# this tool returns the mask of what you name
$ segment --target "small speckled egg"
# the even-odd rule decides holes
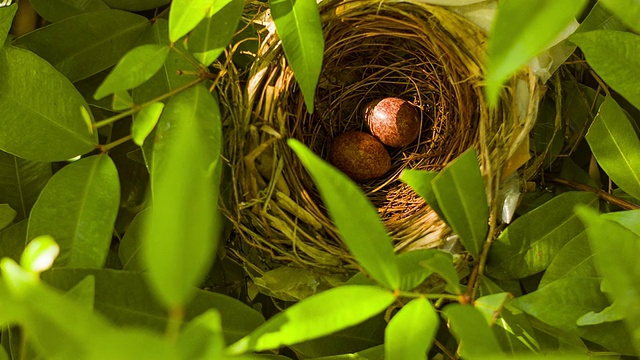
[[[407,101],[399,98],[390,97],[374,101],[367,106],[365,110],[365,120],[372,134],[386,145],[393,147],[402,147],[407,145],[414,141],[420,133],[420,118],[419,113],[416,107]]]
[[[381,142],[371,135],[363,132],[351,131],[342,134],[334,139],[330,148],[329,159],[332,164],[354,180],[359,181],[365,181],[375,179],[384,175],[391,167],[391,160],[389,154]]]

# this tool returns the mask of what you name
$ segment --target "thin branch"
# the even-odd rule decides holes
[[[629,210],[640,209],[640,205],[635,204],[612,195],[605,191],[600,189],[594,188],[590,186],[583,184],[564,179],[558,178],[554,176],[550,175],[544,176],[544,180],[553,183],[566,186],[577,190],[595,193],[598,196],[602,199],[610,203],[618,206],[624,209]]]

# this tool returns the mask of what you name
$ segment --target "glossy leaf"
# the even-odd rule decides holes
[[[178,342],[178,347],[182,349],[182,353],[184,357],[190,359],[207,359],[222,358],[222,353],[225,346],[222,327],[220,313],[214,309],[211,309],[200,315],[185,325],[180,335]]]
[[[30,0],[31,4],[38,14],[49,22],[56,22],[80,14],[93,11],[108,10],[109,8],[103,1],[99,0]]]
[[[567,0],[563,1],[547,0],[532,2],[524,2],[516,0],[506,0],[499,3],[496,16],[490,32],[486,76],[486,93],[490,104],[496,105],[503,82],[535,56],[552,45],[558,36],[574,21],[586,4],[587,0]]]
[[[421,261],[420,265],[434,273],[436,273],[442,277],[447,283],[447,291],[454,294],[461,294],[461,291],[459,283],[459,279],[455,268],[453,264],[453,260],[452,255],[443,251],[437,251],[431,258]]]
[[[581,204],[593,207],[598,207],[598,200],[595,194],[586,192],[566,192],[556,197],[521,217],[517,219],[505,229],[491,247],[487,264],[487,274],[500,279],[520,279],[534,274],[546,269],[564,245],[583,231],[584,227],[574,212],[574,207]]]
[[[228,348],[229,354],[240,354],[250,351],[258,351],[276,349],[284,345],[289,345],[323,336],[359,323],[383,311],[394,301],[395,297],[391,291],[376,286],[351,286],[347,285],[328,290],[304,300],[275,315],[264,324],[251,333]]]
[[[632,124],[618,104],[611,97],[607,97],[600,108],[599,112],[585,137],[598,163],[616,184],[627,193],[640,199],[640,150],[640,140]]]
[[[636,0],[603,0],[599,2],[620,19],[628,26],[632,29],[637,33],[640,33],[640,23],[637,22],[640,17],[640,2]]]
[[[58,255],[60,251],[59,247],[51,236],[45,235],[37,237],[29,242],[22,254],[20,261],[20,266],[28,272],[36,273],[40,273],[51,268],[55,259]]]
[[[171,42],[175,42],[182,37],[194,29],[208,14],[214,2],[213,0],[172,0],[169,16],[169,38]]]
[[[483,178],[480,170],[476,151],[472,147],[446,166],[432,181],[432,186],[438,203],[445,217],[445,221],[456,233],[467,250],[475,257],[479,256],[482,247],[487,236],[488,226],[489,210]]]
[[[188,41],[188,49],[201,64],[208,66],[212,64],[222,53],[232,39],[242,15],[244,5],[244,1],[240,0],[230,0],[227,4],[212,16],[206,18],[200,22],[190,35]]]
[[[219,180],[219,162],[221,150],[221,125],[217,102],[205,88],[198,86],[175,95],[168,103],[158,126],[171,126],[172,137],[165,130],[164,135],[154,146],[154,160],[156,164],[152,170],[153,206],[144,232],[143,255],[151,287],[167,308],[185,305],[194,294],[194,289],[204,278],[213,261],[221,229],[217,207]]]
[[[269,5],[276,28],[277,33],[281,40],[285,55],[303,95],[308,112],[312,113],[314,109],[315,92],[322,66],[324,50],[324,37],[317,2],[313,0],[270,0]]]
[[[591,10],[585,19],[581,23],[575,33],[597,30],[626,30],[626,26],[615,16],[608,11],[603,4],[603,1],[599,1]]]
[[[306,169],[310,173],[319,189],[324,203],[332,219],[339,231],[342,239],[358,262],[371,276],[382,284],[390,288],[397,289],[400,284],[400,278],[394,255],[391,240],[376,210],[359,187],[344,174],[325,162],[300,142],[294,139],[289,139],[288,144],[294,150]]]
[[[439,326],[439,317],[431,303],[425,299],[419,298],[413,300],[404,306],[391,320],[386,328],[385,337],[385,357],[390,360],[395,359],[425,359]]]
[[[163,66],[168,54],[170,50],[169,46],[151,45],[142,45],[131,50],[123,56],[115,67],[96,91],[94,98],[98,100],[106,96],[119,91],[131,89],[140,85],[152,77]]]
[[[134,1],[128,0],[101,0],[105,3],[112,8],[125,10],[132,11],[140,11],[152,9],[160,7],[169,3],[171,0],[138,0]]]
[[[131,133],[133,140],[138,146],[142,146],[146,138],[155,127],[161,115],[164,108],[164,104],[160,102],[156,102],[145,107],[138,113],[134,117],[131,129]]]
[[[2,49],[5,43],[7,35],[11,27],[13,19],[16,13],[18,6],[16,3],[11,6],[5,7],[0,7],[0,50]]]
[[[514,299],[514,305],[536,318],[556,328],[576,334],[613,351],[625,354],[629,354],[633,352],[630,339],[621,322],[613,323],[606,323],[589,326],[577,326],[577,320],[590,311],[599,312],[611,304],[600,290],[600,278],[564,278],[553,282],[527,295]]]
[[[622,211],[616,212],[606,213],[601,215],[602,218],[615,222],[621,225],[631,231],[640,236],[640,208],[635,210]]]
[[[598,277],[597,273],[593,263],[593,253],[588,241],[587,233],[583,231],[573,238],[565,245],[559,251],[545,272],[539,284],[539,289],[559,279],[571,277]]]
[[[61,161],[86,153],[94,149],[97,143],[97,136],[89,132],[81,115],[81,108],[87,108],[86,102],[69,81],[62,76],[45,61],[27,50],[6,46],[0,53],[0,116],[0,149],[25,159],[37,161]],[[38,77],[33,76],[34,71],[38,73]]]
[[[6,204],[0,204],[0,230],[4,229],[12,223],[16,217],[17,213],[10,205]]]
[[[424,199],[427,203],[438,215],[441,219],[445,219],[434,192],[432,182],[434,178],[438,175],[438,172],[414,170],[410,169],[404,169],[400,176],[400,180],[404,182],[412,188],[418,195]]]
[[[604,81],[637,108],[640,108],[640,83],[636,81],[640,76],[640,59],[636,56],[637,50],[640,46],[640,35],[622,31],[604,30],[598,30],[572,35],[569,40],[579,46],[585,56],[588,63]]]
[[[15,45],[25,46],[49,62],[59,71],[73,82],[83,79],[100,72],[116,64],[119,59],[134,46],[138,38],[149,26],[148,20],[142,16],[118,10],[104,10],[85,13],[65,19],[41,28],[15,40]]]
[[[491,329],[479,310],[469,305],[452,304],[445,307],[442,312],[443,316],[448,320],[450,330],[458,341],[460,355],[464,358],[478,358],[482,356],[491,357],[498,357],[503,354],[501,349]]]
[[[615,305],[625,314],[625,321],[636,346],[636,351],[640,351],[640,282],[640,264],[638,260],[640,253],[640,235],[632,232],[620,225],[601,217],[593,210],[581,208],[579,212],[581,218],[588,226],[587,231],[589,242],[595,253],[594,262],[598,272],[610,286],[607,289]]]
[[[160,332],[165,330],[167,322],[167,313],[162,304],[158,302],[145,279],[145,275],[139,272],[105,269],[56,268],[42,274],[42,279],[48,283],[64,291],[68,291],[84,278],[88,276],[95,276],[95,308],[115,324],[124,327],[145,327]],[[227,343],[236,341],[249,333],[264,322],[263,316],[252,308],[238,300],[221,294],[194,288],[195,294],[193,300],[186,305],[185,321],[190,321],[210,309],[215,309],[220,313],[224,336]]]
[[[119,209],[120,187],[117,170],[112,160],[107,155],[97,155],[69,164],[56,173],[45,187],[33,208],[29,222],[27,239],[31,240],[41,235],[51,235],[60,246],[61,251],[55,266],[100,267],[104,265],[111,241],[115,220]]]
[[[7,203],[17,212],[15,221],[19,221],[28,217],[30,211],[40,192],[52,175],[51,164],[43,162],[35,162],[24,160],[8,153],[0,151],[0,203]]]

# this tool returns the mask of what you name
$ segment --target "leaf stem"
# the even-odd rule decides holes
[[[140,105],[136,105],[129,110],[95,123],[93,125],[94,130],[101,127],[111,124],[119,120],[136,113],[145,107],[156,102],[164,100],[176,94],[185,90],[202,82],[207,78],[201,77],[197,79],[184,85],[174,89],[164,94],[146,102]]]
[[[132,139],[132,135],[129,135],[117,140],[104,145],[98,145],[98,149],[99,149],[101,153],[105,153],[117,146],[122,144]]]
[[[602,199],[610,203],[618,206],[626,210],[640,209],[640,205],[635,204],[625,200],[612,195],[605,191],[600,189],[594,188],[584,184],[574,182],[569,180],[563,179],[550,175],[545,175],[543,180],[553,183],[566,186],[574,189],[589,192],[594,193]]]
[[[169,309],[168,314],[168,318],[167,325],[165,331],[165,336],[168,341],[176,343],[179,335],[180,329],[184,320],[185,312],[183,306],[176,306]]]
[[[443,299],[458,301],[460,300],[460,295],[446,294],[429,294],[419,293],[407,291],[401,291],[399,290],[394,293],[401,297],[418,298],[432,299],[436,300]]]

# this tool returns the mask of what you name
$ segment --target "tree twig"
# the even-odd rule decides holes
[[[551,175],[545,175],[544,178],[545,181],[569,187],[573,189],[594,193],[602,199],[610,203],[618,206],[624,209],[629,210],[640,209],[640,205],[638,205],[612,195],[605,191],[600,189],[594,188],[590,186],[583,184],[564,179],[559,178]]]

